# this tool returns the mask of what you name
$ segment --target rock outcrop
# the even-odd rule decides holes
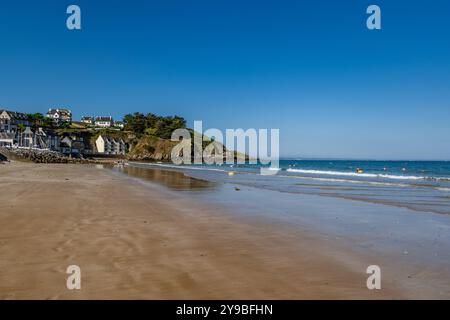
[[[156,137],[150,136],[142,137],[131,149],[127,156],[128,160],[140,161],[144,160],[157,161],[170,161],[171,157],[171,150],[177,143],[170,140],[163,139]]]
[[[89,163],[96,162],[91,160],[70,158],[60,153],[53,151],[47,150],[25,149],[5,149],[1,148],[0,153],[12,160],[23,161],[30,161],[36,163]]]

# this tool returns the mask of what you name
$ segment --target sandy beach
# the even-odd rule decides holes
[[[0,180],[2,189],[0,196],[0,299],[316,299],[404,298],[414,296],[414,290],[409,291],[394,284],[388,274],[383,280],[383,290],[368,290],[366,286],[368,260],[336,241],[333,245],[306,229],[281,226],[256,219],[247,219],[225,214],[220,206],[206,205],[154,185],[144,185],[130,178],[120,176],[100,166],[88,165],[45,165],[14,162],[0,165]],[[74,264],[80,266],[82,277],[82,290],[67,290],[66,285],[66,267]]]

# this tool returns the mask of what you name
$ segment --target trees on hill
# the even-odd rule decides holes
[[[186,128],[186,121],[183,117],[177,116],[159,116],[152,113],[145,114],[138,112],[125,115],[124,119],[124,130],[132,132],[136,138],[140,138],[144,136],[152,136],[164,139],[170,139],[173,131],[177,129]],[[71,122],[55,123],[52,118],[46,117],[40,113],[27,114],[27,120],[32,128],[36,128],[40,127],[61,130],[80,130],[80,128],[72,125]]]
[[[34,113],[32,114],[27,114],[28,121],[29,121],[31,125],[35,128],[40,126],[47,127],[53,127],[54,125],[54,123],[52,119],[44,116],[43,114],[39,113]]]
[[[152,113],[148,113],[147,115],[137,112],[135,113],[126,115],[124,118],[124,129],[131,131],[138,137],[145,135],[150,135],[159,137],[165,139],[170,139],[171,135],[174,130],[182,128],[186,128],[186,122],[184,118],[177,116],[168,116],[166,117],[158,116]]]

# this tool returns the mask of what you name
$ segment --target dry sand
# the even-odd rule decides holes
[[[0,299],[297,299],[330,298],[346,299],[403,297],[404,293],[398,288],[369,291],[366,287],[365,264],[353,256],[349,250],[325,244],[308,230],[290,229],[258,221],[250,221],[231,217],[217,208],[212,208],[166,191],[158,186],[145,186],[131,179],[113,174],[110,170],[86,165],[42,165],[17,163],[0,164]],[[73,264],[81,266],[82,290],[67,290],[66,285],[66,268]]]

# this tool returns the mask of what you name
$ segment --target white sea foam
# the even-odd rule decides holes
[[[294,169],[290,168],[285,171],[297,173],[311,174],[322,175],[347,176],[357,177],[378,178],[394,179],[401,180],[419,180],[424,179],[427,177],[413,176],[404,176],[396,175],[382,174],[362,173],[350,172],[330,171],[316,170]]]
[[[285,172],[307,174],[312,178],[314,176],[325,176],[348,177],[378,178],[389,180],[423,180],[446,181],[450,181],[449,177],[429,177],[423,176],[401,175],[383,174],[365,173],[347,172],[339,171],[317,170],[301,169],[287,168]],[[160,167],[187,170],[213,171],[216,172],[227,172],[229,170],[211,167],[190,165],[175,165],[164,163],[159,164],[157,163],[130,162],[133,164],[154,167]],[[261,167],[265,171],[280,171],[285,169],[277,167]],[[352,182],[358,180],[347,180],[343,179],[336,179],[333,181]],[[367,181],[363,181],[367,183],[382,183],[384,182]],[[243,174],[249,174],[249,172],[240,172]],[[319,177],[315,177],[314,178],[320,179]]]
[[[263,169],[273,171],[280,171],[281,169],[282,168],[274,167],[263,167]]]
[[[420,180],[425,179],[428,177],[418,176],[404,176],[394,175],[380,174],[376,176],[378,176],[384,178],[392,179],[407,180]]]

